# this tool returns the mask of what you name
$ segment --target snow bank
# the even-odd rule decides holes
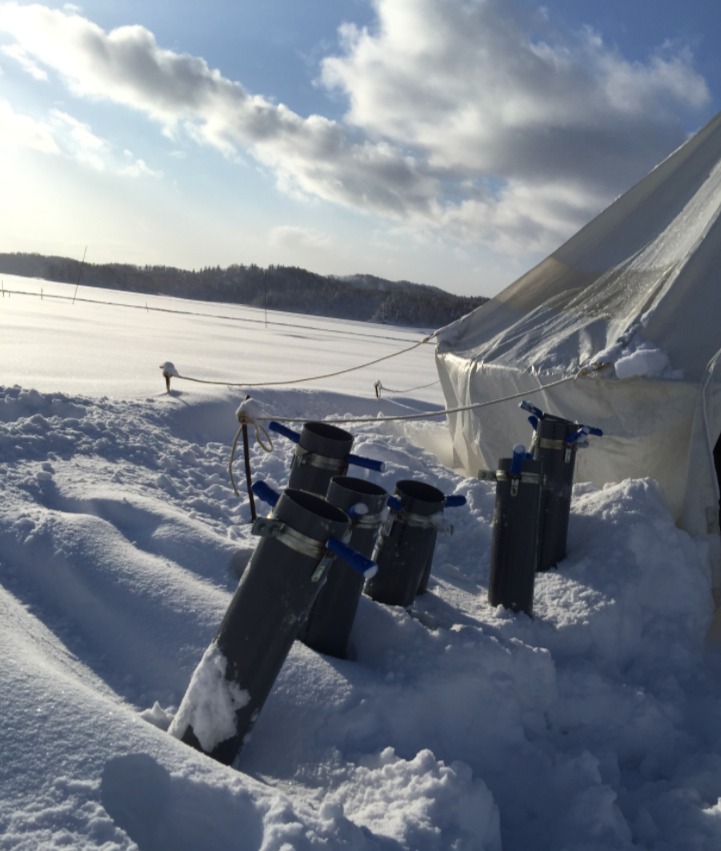
[[[4,710],[0,736],[0,849],[229,849],[396,849],[411,851],[527,851],[716,848],[721,836],[721,658],[705,641],[712,611],[703,542],[677,529],[654,481],[639,478],[596,489],[584,484],[574,488],[567,557],[556,570],[537,576],[533,619],[487,605],[494,485],[462,476],[448,465],[443,424],[392,422],[346,423],[355,437],[353,452],[385,462],[384,474],[367,474],[389,491],[401,478],[418,477],[448,494],[464,493],[468,505],[452,510],[453,535],[439,535],[428,593],[418,598],[409,612],[361,598],[347,661],[321,656],[296,641],[234,769],[216,763],[166,732],[182,723],[185,708],[178,708],[199,662],[215,687],[195,679],[191,690],[218,708],[213,734],[226,723],[244,695],[222,689],[223,662],[213,654],[212,640],[254,546],[247,495],[235,496],[228,482],[228,460],[243,391],[183,387],[166,394],[154,355],[148,362],[157,390],[125,398],[8,386],[0,388],[0,643],[0,687]],[[303,390],[253,390],[260,411],[311,419],[418,410],[429,402],[315,388]],[[256,444],[251,451],[253,475],[280,489],[286,479],[294,446],[279,438],[269,453]],[[279,352],[275,338],[260,353],[270,363]],[[403,365],[386,382],[401,387]],[[76,329],[72,344],[87,357]],[[287,366],[289,339],[277,369]]]

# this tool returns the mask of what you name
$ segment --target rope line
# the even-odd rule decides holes
[[[384,390],[391,393],[404,394],[427,388],[435,385],[439,383],[439,379],[429,383],[410,388],[403,389],[403,390],[386,387],[379,378],[375,383],[376,396],[380,399],[381,393]]]
[[[351,418],[323,419],[324,423],[342,425],[352,423],[357,424],[425,419],[478,409],[529,396],[589,374],[588,370],[582,370],[571,376],[566,376],[553,382],[498,399],[434,411],[417,412],[413,414],[403,415]],[[283,423],[307,423],[307,417],[251,416],[242,410],[237,413],[241,424],[233,440],[228,467],[229,478],[236,496],[240,497],[233,473],[233,465],[238,441],[241,434],[245,436],[248,423],[254,426],[256,440],[266,452],[271,452],[273,447],[269,433],[261,423],[273,421]],[[249,463],[246,459],[247,478],[250,479]],[[259,435],[261,431],[267,444]]]
[[[406,348],[378,358],[362,364],[325,374],[296,379],[292,379],[249,383],[231,382],[197,378],[180,374],[173,368],[170,377],[198,383],[231,387],[237,387],[250,388],[297,384],[335,377],[366,368],[414,350],[422,345],[426,344],[436,336],[435,332]],[[165,363],[160,366],[165,371],[169,364]]]
[[[421,411],[413,414],[369,417],[325,419],[322,421],[329,424],[386,422],[431,418],[483,408],[531,395],[570,381],[575,381],[577,377],[584,373],[580,372],[572,376],[568,376],[538,387],[510,395],[502,398],[434,411]],[[292,417],[264,416],[258,417],[258,421],[272,421],[290,423],[306,422],[308,417]]]

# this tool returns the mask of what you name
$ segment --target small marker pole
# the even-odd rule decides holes
[[[244,460],[247,488],[251,517],[254,522],[257,516],[252,485],[252,478],[250,460],[249,439],[247,422],[243,421],[241,426],[243,443]],[[250,399],[250,395],[246,395],[246,401]]]

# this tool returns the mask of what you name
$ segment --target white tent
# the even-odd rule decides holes
[[[531,429],[518,401],[525,397],[542,411],[602,428],[605,435],[577,454],[576,481],[608,482],[633,477],[652,477],[660,483],[680,526],[697,535],[707,535],[713,547],[718,540],[719,500],[713,453],[721,428],[721,207],[721,113],[560,248],[486,304],[439,331],[436,360],[448,408],[476,407],[448,415],[458,462],[472,476],[482,468],[495,469],[499,457],[508,457],[515,442],[530,443]]]

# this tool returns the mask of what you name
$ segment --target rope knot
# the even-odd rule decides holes
[[[269,453],[273,450],[272,440],[269,433],[266,429],[259,421],[264,418],[264,412],[261,406],[248,395],[236,411],[236,417],[241,427],[253,426],[254,430],[255,440],[261,447],[265,451]]]

